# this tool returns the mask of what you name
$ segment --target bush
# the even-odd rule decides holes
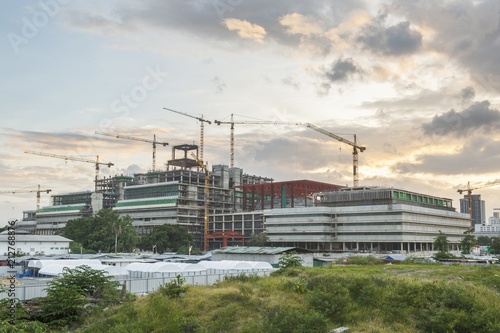
[[[254,283],[258,281],[261,278],[256,274],[248,274],[241,273],[243,274],[233,275],[229,276],[229,275],[224,276],[224,281],[231,282],[250,282]]]
[[[303,260],[297,254],[297,252],[293,251],[290,252],[280,257],[278,261],[278,265],[280,269],[283,269],[291,267],[302,267],[302,264]]]
[[[176,279],[169,282],[165,283],[165,285],[160,287],[160,289],[159,289],[162,294],[167,296],[171,298],[177,298],[188,290],[188,286],[183,286],[184,282],[185,284],[186,279],[181,277],[181,275],[177,275]]]
[[[95,270],[86,265],[82,265],[72,269],[64,268],[62,277],[53,279],[48,283],[47,296],[43,301],[41,307],[42,312],[39,317],[41,321],[47,323],[51,326],[64,326],[80,320],[80,315],[83,309],[83,305],[87,302],[85,296],[91,296],[98,297],[100,294],[102,300],[118,296],[119,292],[116,288],[120,285],[118,281],[111,281],[111,277],[104,275],[104,271],[100,270]]]
[[[383,264],[384,263],[382,259],[378,259],[375,257],[371,255],[370,255],[366,257],[362,256],[353,256],[348,258],[346,264],[361,265],[381,264]]]
[[[434,254],[433,257],[435,260],[446,259],[454,259],[457,257],[452,254],[448,252],[438,252]]]
[[[40,322],[36,321],[23,321],[19,322],[14,325],[8,324],[10,323],[0,321],[0,333],[45,333],[50,331],[48,326]]]
[[[298,277],[290,283],[292,283],[292,290],[295,292],[300,294],[305,292],[307,287],[307,280],[306,280],[302,277]]]
[[[80,314],[86,301],[81,288],[77,286],[60,284],[56,285],[52,284],[50,288],[47,290],[48,294],[46,298],[44,299],[40,308],[43,311],[40,315],[40,321],[47,323],[51,326],[64,326],[75,322],[79,322],[80,318]]]
[[[309,291],[307,299],[309,305],[317,311],[323,314],[331,320],[338,323],[342,323],[345,318],[345,316],[350,310],[352,305],[352,301],[349,290],[346,286],[346,282],[336,277],[330,276],[328,277],[320,277],[313,279],[309,282]]]
[[[260,323],[260,332],[288,332],[293,333],[326,332],[328,322],[326,318],[319,312],[302,308],[296,308],[289,306],[280,306],[273,306],[266,314]]]

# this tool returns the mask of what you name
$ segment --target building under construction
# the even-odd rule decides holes
[[[99,209],[111,207],[123,215],[129,215],[140,236],[148,235],[156,225],[175,224],[184,226],[193,235],[197,248],[203,248],[206,223],[210,237],[208,249],[216,249],[225,245],[244,245],[253,233],[266,233],[272,246],[298,247],[316,251],[413,251],[432,250],[432,244],[440,229],[446,233],[451,244],[456,247],[469,224],[469,216],[455,211],[449,199],[420,194],[402,190],[358,187],[348,188],[333,184],[304,180],[274,182],[272,178],[245,174],[241,168],[218,165],[212,166],[211,171],[205,170],[200,161],[188,157],[190,153],[198,153],[198,146],[185,144],[172,147],[172,159],[167,162],[165,169],[131,175],[121,175],[97,179],[97,193],[92,191],[52,195],[52,205],[35,211],[26,211],[23,221],[17,226],[37,234],[53,234],[62,228],[70,220],[95,214]]]

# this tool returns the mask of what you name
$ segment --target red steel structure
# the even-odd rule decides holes
[[[229,230],[214,232],[215,233],[205,235],[205,245],[206,243],[208,248],[208,238],[217,239],[223,238],[223,248],[227,247],[227,240],[230,239],[241,239],[242,241],[242,246],[244,246],[244,235],[242,235],[234,231],[229,229]]]
[[[307,180],[296,180],[294,181],[274,182],[270,183],[252,184],[235,186],[235,189],[241,189],[240,195],[242,195],[242,209],[245,211],[264,210],[266,201],[270,204],[270,208],[287,208],[287,201],[290,201],[290,208],[294,208],[296,199],[303,199],[304,204],[307,208],[307,198],[312,196],[314,193],[318,193],[336,191],[347,186],[337,185],[333,184]],[[234,202],[236,211],[236,199]]]

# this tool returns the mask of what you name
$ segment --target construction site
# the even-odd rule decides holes
[[[303,125],[332,139],[351,146],[353,161],[352,187],[310,180],[275,180],[264,175],[259,176],[245,173],[243,168],[234,166],[234,124],[279,124],[302,125],[298,123],[264,121],[238,122],[231,116],[230,122],[214,121],[217,125],[230,125],[230,165],[208,165],[203,159],[204,123],[213,123],[203,118],[164,108],[195,119],[200,123],[200,146],[193,143],[173,145],[171,157],[162,169],[156,166],[156,145],[166,146],[170,143],[157,141],[155,135],[149,140],[105,132],[95,133],[120,139],[143,141],[153,146],[153,165],[149,172],[105,177],[98,176],[101,164],[110,167],[113,163],[100,161],[98,154],[95,160],[26,150],[29,154],[95,164],[95,190],[51,195],[51,205],[24,212],[23,219],[16,226],[37,235],[54,235],[70,220],[90,216],[103,208],[113,208],[122,216],[129,215],[140,237],[148,235],[156,225],[175,224],[185,226],[199,248],[207,251],[231,245],[244,246],[253,234],[266,233],[269,246],[294,247],[317,252],[343,252],[347,251],[374,252],[396,251],[403,253],[434,250],[432,244],[440,230],[446,233],[452,248],[457,248],[464,231],[470,227],[470,215],[457,212],[450,199],[398,189],[359,186],[359,152],[365,152],[366,147],[358,144],[355,136],[351,141],[308,123]],[[37,197],[42,193],[52,191],[38,188]]]

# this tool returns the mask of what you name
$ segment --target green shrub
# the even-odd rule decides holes
[[[328,317],[332,321],[339,323],[343,321],[346,315],[350,310],[353,303],[349,290],[343,280],[333,276],[328,276],[326,277],[320,277],[313,279],[309,282],[309,286],[310,290],[307,299],[308,303],[312,308]]]
[[[299,277],[297,278],[291,282],[293,291],[300,294],[305,292],[307,287],[307,279],[306,281],[303,277]]]
[[[80,316],[83,309],[83,305],[87,302],[85,296],[92,296],[96,297],[100,295],[102,300],[108,299],[118,296],[119,292],[116,288],[120,285],[118,281],[111,281],[111,276],[105,276],[103,270],[95,270],[86,265],[82,265],[73,269],[65,268],[64,267],[62,277],[54,279],[48,282],[47,296],[42,302],[41,308],[42,312],[39,316],[40,321],[47,323],[51,326],[63,326],[77,322],[82,318]]]
[[[434,254],[433,257],[435,260],[446,259],[454,259],[457,257],[452,254],[448,252],[438,252]]]
[[[160,287],[159,291],[160,289],[161,294],[165,295],[171,298],[176,298],[187,291],[188,290],[188,286],[184,286],[186,279],[181,277],[181,275],[177,275],[175,279],[169,282],[165,283],[165,285]]]
[[[289,306],[283,306],[281,305],[270,308],[260,322],[259,329],[260,332],[271,332],[294,333],[326,332],[328,321],[320,312],[305,308],[296,308]]]
[[[236,282],[244,282],[244,283],[248,282],[253,283],[257,282],[260,278],[257,274],[248,274],[240,273],[242,274],[228,276],[230,275],[228,275],[224,276],[224,281],[231,282],[229,283]]]
[[[367,256],[353,256],[348,258],[346,263],[346,264],[361,265],[384,264],[382,263],[384,263],[382,259],[378,259],[375,257],[371,255]]]
[[[280,269],[283,269],[291,267],[302,267],[302,264],[303,260],[297,254],[297,252],[293,251],[290,252],[281,256],[278,261],[278,265]]]
[[[41,308],[42,312],[39,316],[40,321],[47,323],[51,326],[63,326],[80,321],[80,314],[86,301],[81,288],[76,285],[71,285],[59,284],[57,280],[49,281],[50,286],[47,290],[47,297],[42,302]]]
[[[24,321],[18,322],[13,325],[7,322],[0,322],[0,333],[42,333],[51,332],[48,326],[38,321]]]

